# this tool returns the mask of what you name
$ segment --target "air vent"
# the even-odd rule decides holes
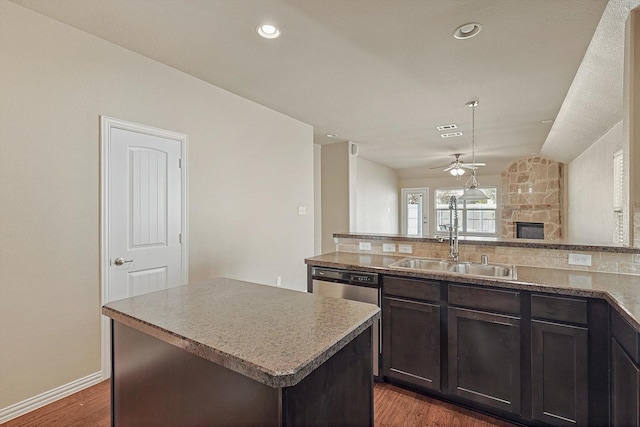
[[[457,128],[457,125],[455,124],[449,124],[445,125],[438,126],[435,128],[439,131],[443,131]]]
[[[449,133],[441,134],[441,137],[444,138],[448,138],[461,136],[464,134],[461,132],[452,132],[454,133]]]

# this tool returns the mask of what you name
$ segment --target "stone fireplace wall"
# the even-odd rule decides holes
[[[500,238],[516,238],[516,222],[533,222],[544,223],[544,240],[559,240],[563,238],[562,212],[563,189],[562,182],[563,164],[538,156],[516,160],[502,174],[501,198],[502,202]]]

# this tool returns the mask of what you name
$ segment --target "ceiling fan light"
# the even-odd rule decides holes
[[[464,169],[460,168],[454,168],[450,170],[450,174],[453,176],[460,176],[464,174],[465,173]]]

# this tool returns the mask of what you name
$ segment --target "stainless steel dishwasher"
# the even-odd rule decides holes
[[[369,303],[380,306],[380,291],[379,287],[378,274],[374,273],[336,269],[320,267],[313,267],[311,272],[312,278],[312,293],[324,296],[333,297]],[[373,374],[378,377],[379,367],[380,341],[380,321],[378,320],[373,325],[372,352],[373,350]]]

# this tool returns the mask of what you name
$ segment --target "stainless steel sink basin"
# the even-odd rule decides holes
[[[514,267],[510,266],[491,264],[463,263],[454,264],[450,269],[450,271],[458,273],[496,277],[511,278]]]
[[[404,258],[389,265],[389,268],[422,271],[437,271],[468,275],[514,279],[516,278],[516,269],[515,265],[495,264],[491,263],[487,264],[464,262],[460,262],[456,263],[452,261],[440,259],[420,258]]]
[[[390,265],[389,267],[394,268],[403,268],[410,269],[425,270],[448,271],[452,264],[451,262],[444,260],[435,259],[419,258],[405,258]]]

